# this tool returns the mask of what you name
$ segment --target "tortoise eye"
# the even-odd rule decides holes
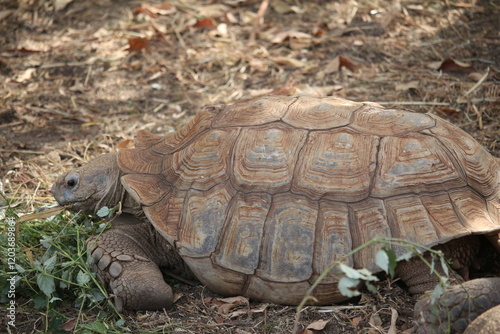
[[[78,181],[78,177],[75,175],[69,175],[66,180],[66,184],[68,188],[73,188],[77,185]]]

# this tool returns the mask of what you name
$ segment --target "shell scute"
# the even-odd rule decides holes
[[[205,131],[211,128],[211,125],[216,113],[221,107],[214,107],[212,108],[206,107],[184,126],[177,131],[166,134],[162,140],[151,145],[151,149],[156,152],[163,154],[169,154],[179,149]]]
[[[480,192],[483,196],[487,197],[491,195],[496,188],[500,187],[500,164],[497,159],[490,154],[469,135],[457,127],[433,116],[436,120],[437,126],[430,130],[446,147],[452,154],[455,159],[459,162],[465,173],[468,182],[472,187]]]
[[[202,190],[208,189],[219,183],[223,182],[229,178],[228,174],[230,159],[230,151],[238,135],[239,128],[229,128],[227,129],[216,129],[208,131],[199,136],[196,141],[184,148],[166,157],[164,174],[167,181],[179,189],[186,190],[192,188]]]
[[[185,208],[184,204],[187,193],[187,191],[179,191],[175,188],[158,202],[150,206],[144,206],[143,210],[147,218],[154,225],[161,235],[169,241],[173,246],[177,238],[181,216]]]
[[[121,169],[125,173],[155,174],[160,174],[162,166],[162,161],[165,155],[152,151],[151,149],[133,148],[131,149],[121,149],[118,153],[118,163]]]
[[[272,96],[268,96],[257,99],[244,100],[228,105],[222,110],[218,114],[213,123],[214,127],[249,126],[261,125],[274,122],[280,120],[285,114],[289,107],[298,97],[291,97],[274,95]]]
[[[275,193],[285,191],[289,189],[294,170],[298,157],[298,151],[306,139],[307,131],[303,130],[298,130],[281,123],[248,128],[243,129],[237,141],[234,152],[232,177],[231,181],[237,189],[245,191],[259,191],[271,193]]]
[[[297,100],[292,103],[283,118],[284,122],[298,128],[313,130],[326,129],[340,127],[348,124],[354,111],[363,106],[363,104],[339,98],[330,97],[322,99],[304,96],[300,96]]]
[[[207,257],[214,251],[218,243],[227,215],[229,203],[235,194],[234,189],[226,184],[221,184],[205,192],[198,191],[192,189],[187,192],[182,216],[178,226],[177,237],[177,244],[180,256],[195,257]]]
[[[121,177],[121,182],[127,191],[137,202],[142,203],[147,206],[149,206],[159,201],[163,197],[171,191],[171,187],[165,183],[159,175],[151,174],[127,174]]]
[[[313,253],[310,246],[314,244],[316,222],[318,213],[318,203],[301,196],[286,194],[281,194],[273,196],[273,201],[264,228],[264,232],[261,252],[260,265],[256,273],[262,279],[278,282],[295,282],[307,280],[312,276]]]
[[[348,129],[340,129],[336,130],[311,132],[300,155],[296,173],[292,187],[293,192],[305,194],[314,199],[324,198],[334,200],[352,202],[361,200],[369,196],[371,180],[375,171],[377,157],[378,137],[360,134]]]
[[[238,193],[230,208],[224,233],[220,239],[218,248],[214,255],[214,263],[222,267],[234,270],[246,274],[254,274],[255,270],[259,264],[260,256],[259,252],[261,247],[264,223],[270,207],[271,200],[271,196],[267,195],[247,194]]]
[[[422,195],[420,198],[427,211],[429,218],[432,222],[441,243],[445,242],[454,238],[457,238],[471,234],[471,229],[464,226],[456,214],[450,196],[446,193],[435,193],[437,194]]]
[[[457,211],[459,217],[464,225],[476,234],[485,233],[499,229],[499,222],[494,223],[487,210],[485,199],[481,197],[476,193],[469,189],[462,189],[460,190],[454,190],[449,192],[452,201]]]
[[[439,243],[439,239],[434,226],[429,216],[425,207],[418,196],[403,196],[387,199],[384,202],[392,237],[399,238],[421,244],[432,245]],[[397,255],[401,255],[409,250],[399,247],[395,249]]]
[[[314,249],[313,275],[310,280],[311,284],[326,270],[335,262],[340,261],[350,266],[353,265],[351,257],[346,257],[347,253],[351,251],[353,243],[350,230],[349,221],[349,211],[346,203],[329,201],[321,201],[319,205],[318,224],[317,222]],[[339,268],[336,266],[323,278],[322,283],[324,284],[337,282],[340,272]]]
[[[377,197],[387,197],[402,194],[439,191],[466,186],[466,183],[450,158],[447,152],[438,142],[435,138],[420,134],[414,134],[403,137],[386,137],[382,138],[378,155],[379,167],[376,173],[374,185],[371,195]]]
[[[434,119],[425,114],[423,114],[395,109],[388,109],[377,107],[371,104],[366,104],[354,113],[354,117],[352,123],[348,126],[362,133],[383,136],[399,136],[419,131],[433,127],[435,123]]]
[[[387,220],[387,213],[383,201],[377,199],[369,198],[360,202],[352,203],[348,205],[352,242],[353,240],[353,248],[360,246],[375,238],[384,238],[392,236],[389,224]],[[382,245],[378,244],[373,244],[360,250],[353,255],[353,263],[356,268],[366,268],[369,270],[379,271],[378,270],[373,260],[373,256],[381,249]]]

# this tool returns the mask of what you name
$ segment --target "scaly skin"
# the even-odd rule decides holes
[[[120,313],[123,309],[134,310],[156,310],[170,307],[173,301],[172,289],[164,280],[160,268],[165,268],[177,271],[180,276],[190,279],[194,277],[174,248],[161,237],[150,224],[141,221],[132,216],[122,215],[113,219],[113,227],[99,236],[91,237],[87,242],[87,247],[94,260],[93,268],[101,280],[113,294],[116,307]]]

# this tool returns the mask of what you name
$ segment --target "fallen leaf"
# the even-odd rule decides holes
[[[194,27],[201,29],[211,30],[215,28],[216,26],[216,25],[213,19],[209,18],[205,18],[201,19],[197,19],[195,25],[194,23]]]
[[[60,329],[66,331],[70,332],[74,330],[75,324],[77,320],[76,318],[72,318],[59,326]]]
[[[320,320],[322,319],[315,321],[310,324],[306,327],[306,329],[313,330],[323,330],[326,326],[330,320]]]
[[[458,110],[446,107],[437,107],[436,110],[448,116],[455,116],[460,114],[461,112]]]
[[[292,12],[294,12],[290,5],[282,1],[278,0],[274,0],[270,4],[274,11],[275,11],[279,14],[284,14]]]
[[[223,298],[218,298],[216,299],[224,303],[239,305],[249,305],[249,301],[248,298],[241,296],[237,296],[233,297]]]
[[[449,58],[443,61],[438,69],[444,72],[451,72],[468,73],[475,72],[475,70],[471,65]]]
[[[305,63],[301,61],[294,58],[281,56],[282,57],[276,57],[272,58],[272,61],[278,65],[286,66],[287,67],[300,68],[305,66]]]
[[[56,215],[65,209],[65,207],[61,206],[57,206],[37,213],[27,214],[25,215],[20,217],[17,221],[19,223],[26,221],[34,220],[37,219],[41,219],[54,216]]]
[[[411,82],[403,83],[396,83],[395,86],[395,90],[398,91],[406,91],[412,89],[418,89],[419,85],[419,81],[409,81]]]
[[[387,334],[397,334],[396,322],[398,317],[398,311],[393,308],[391,308],[391,324],[389,329],[387,332]]]
[[[477,81],[481,80],[484,75],[485,74],[482,74],[477,72],[473,72],[469,74],[468,75],[467,77],[473,81]]]
[[[148,39],[139,37],[137,38],[133,38],[128,40],[129,44],[129,46],[128,50],[131,51],[139,51],[143,49],[147,49],[149,46],[150,42]]]
[[[65,8],[68,4],[72,2],[74,0],[54,0],[54,3],[53,1],[55,11],[59,11]]]
[[[18,82],[20,83],[25,82],[31,79],[36,70],[35,68],[29,68],[25,70],[25,71],[14,77],[14,81]]]
[[[250,313],[260,313],[264,312],[269,305],[270,304],[263,304],[258,307],[253,309],[248,310],[250,309],[237,310],[228,314],[227,318],[231,319],[242,315],[246,315]]]
[[[298,31],[291,29],[293,30],[289,30],[277,33],[270,41],[272,43],[279,44],[289,39],[312,39],[312,35]]]
[[[236,304],[227,303],[219,306],[218,310],[218,314],[223,315],[227,315],[231,309],[232,309],[238,305]]]
[[[347,68],[353,72],[357,71],[358,67],[358,65],[357,65],[347,58],[341,56],[337,56],[328,63],[323,71],[325,74],[329,74],[338,72],[343,67]]]
[[[159,4],[150,4],[142,3],[140,7],[134,9],[133,12],[134,14],[138,14],[140,13],[148,16],[153,18],[159,15],[169,15],[174,13],[177,11],[176,7],[166,2]]]

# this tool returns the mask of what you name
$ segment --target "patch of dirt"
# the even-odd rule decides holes
[[[54,0],[0,0],[0,171],[2,192],[28,212],[54,202],[49,192],[50,186],[60,173],[105,152],[113,151],[118,142],[131,138],[139,128],[162,134],[173,131],[189,120],[202,105],[224,103],[248,97],[269,94],[335,95],[358,101],[373,101],[389,106],[436,114],[458,125],[472,135],[494,155],[500,158],[499,7],[494,1],[353,1],[272,1],[259,25],[253,25],[262,0],[182,1],[71,1],[64,8],[56,8],[63,2]],[[183,296],[171,311],[133,314],[126,319],[147,329],[178,323],[189,333],[279,333],[293,330],[295,311],[290,307],[253,303],[242,308],[248,313],[232,318],[218,311],[220,305],[206,298],[215,296],[203,288],[180,286]],[[411,327],[413,301],[398,285],[381,283],[377,295],[364,295],[359,302],[326,308],[309,308],[302,312],[299,331],[311,333],[303,328],[318,319],[330,320],[322,333],[385,333],[390,327],[394,309],[398,312],[396,326],[398,333]],[[38,327],[35,315],[29,328]]]

